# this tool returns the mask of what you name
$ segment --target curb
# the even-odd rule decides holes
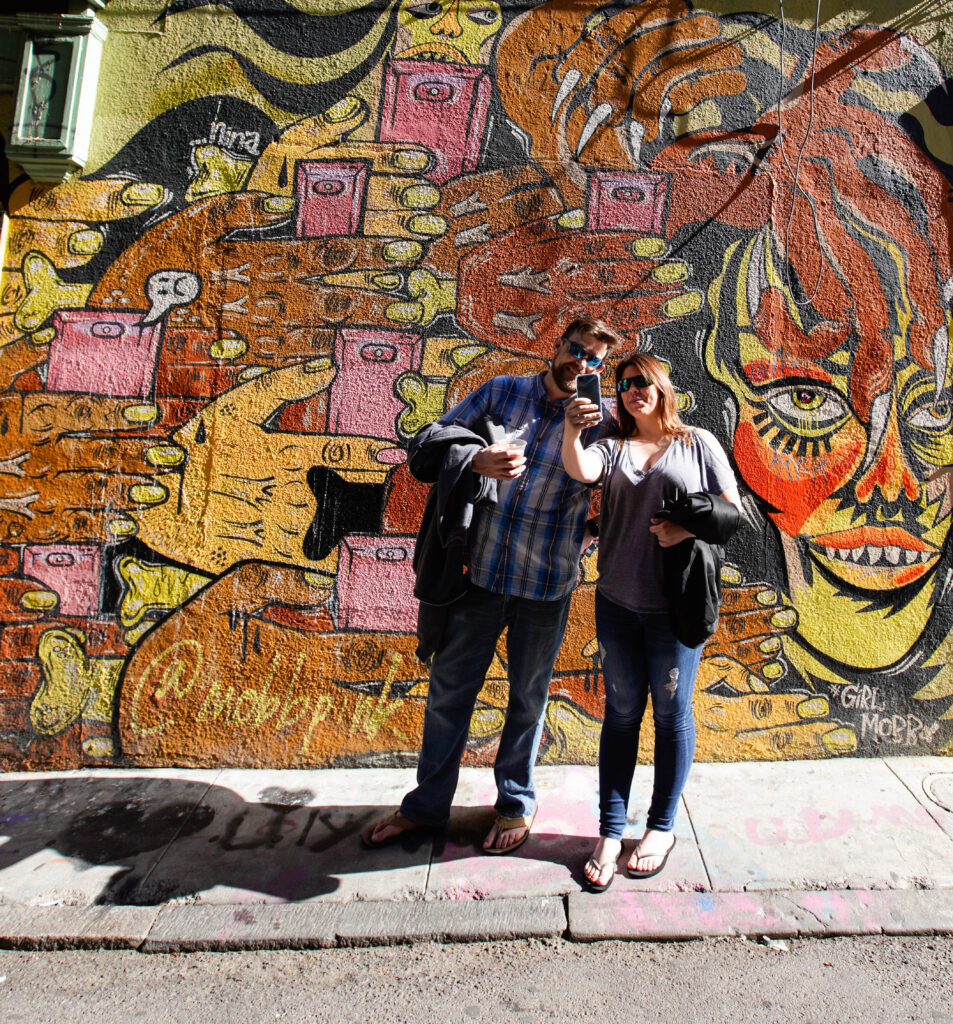
[[[762,936],[778,938],[816,938],[851,935],[925,935],[953,933],[953,890],[830,890],[735,893],[662,893],[634,892],[486,900],[372,901],[337,904],[324,902],[223,905],[184,904],[160,907],[52,907],[0,906],[0,949],[135,949],[148,953],[171,952],[328,948],[427,942],[479,942],[561,937],[574,942],[616,941],[679,941],[722,936]]]

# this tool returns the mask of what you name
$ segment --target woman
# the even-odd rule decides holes
[[[678,417],[674,390],[663,363],[639,352],[623,358],[616,370],[620,435],[582,449],[580,432],[598,419],[598,407],[578,397],[567,407],[562,453],[566,473],[586,483],[603,482],[595,618],[605,677],[606,706],[600,746],[600,838],[584,870],[586,887],[595,892],[606,891],[614,877],[637,755],[640,724],[651,692],[656,735],[654,788],[646,828],[626,866],[630,877],[648,878],[661,871],[676,841],[672,833],[676,810],[692,762],[695,742],[692,696],[702,647],[685,647],[672,632],[663,586],[661,550],[694,536],[683,527],[655,517],[665,500],[685,493],[708,492],[740,505],[735,479],[722,448],[710,432],[685,426]]]

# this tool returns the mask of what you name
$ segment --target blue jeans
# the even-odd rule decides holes
[[[505,721],[494,766],[498,796],[495,810],[508,817],[530,816],[536,805],[533,769],[539,745],[554,663],[564,635],[571,595],[550,602],[498,594],[473,586],[451,608],[442,645],[432,660],[416,788],[404,797],[400,810],[408,818],[423,825],[443,825],[448,819],[473,711],[502,631],[508,626],[507,647],[509,694]]]
[[[606,698],[605,716],[601,734],[599,762],[600,805],[600,836],[621,839],[637,756],[641,722],[651,693],[655,728],[654,787],[646,827],[661,831],[672,831],[678,803],[691,767],[695,746],[695,728],[692,700],[702,647],[689,648],[680,643],[670,629],[668,613],[635,613],[610,601],[597,589],[595,604],[597,634],[602,653]]]

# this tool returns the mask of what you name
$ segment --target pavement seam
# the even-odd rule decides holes
[[[696,829],[687,800],[683,793],[682,802],[695,844],[697,850],[705,873],[708,885],[708,891],[713,893],[714,887],[712,879]]]

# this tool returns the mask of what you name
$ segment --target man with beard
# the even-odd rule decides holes
[[[511,853],[526,841],[537,809],[533,773],[554,662],[564,635],[589,503],[589,489],[564,473],[560,456],[565,405],[575,396],[577,375],[597,371],[621,338],[598,319],[582,317],[573,320],[555,343],[550,367],[538,376],[494,376],[411,442],[410,467],[419,472],[419,454],[426,444],[440,461],[438,489],[461,485],[474,500],[466,547],[467,589],[450,607],[432,662],[416,788],[405,796],[398,811],[363,832],[364,845],[374,848],[391,843],[410,831],[442,827],[448,819],[473,710],[502,633],[507,628],[508,706],[494,767],[497,788],[496,819],[482,847],[489,854]],[[602,427],[594,427],[585,443],[592,443]]]

